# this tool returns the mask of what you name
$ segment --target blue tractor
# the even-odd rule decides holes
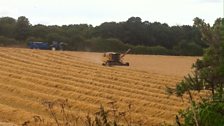
[[[50,43],[44,42],[29,42],[28,44],[29,48],[34,49],[51,50],[49,49],[56,50],[63,50],[65,45],[67,45],[67,44],[63,42],[59,42],[53,41],[51,45],[48,44]]]
[[[29,42],[28,44],[29,48],[34,49],[41,49],[46,50],[50,49],[49,46],[50,45],[46,42]]]

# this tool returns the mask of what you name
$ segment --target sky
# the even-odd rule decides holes
[[[204,19],[208,23],[213,24],[215,19],[219,17],[223,17],[223,12],[224,0],[0,0],[0,17],[10,16],[16,19],[20,16],[26,16],[29,20],[31,24],[59,25],[80,24],[90,24],[94,26],[99,25],[104,22],[109,22],[113,21],[118,22],[125,21],[132,16],[136,17],[140,17],[143,21],[156,22],[166,23],[171,26],[176,25],[193,25],[193,18],[198,17]]]

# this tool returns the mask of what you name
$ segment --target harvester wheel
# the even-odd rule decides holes
[[[111,63],[110,62],[106,62],[106,66],[111,66]]]
[[[106,62],[101,64],[104,66],[111,66],[110,62]]]
[[[125,63],[126,66],[130,66],[129,65],[128,61],[127,63]]]

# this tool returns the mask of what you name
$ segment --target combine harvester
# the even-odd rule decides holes
[[[107,52],[103,54],[103,61],[102,65],[105,66],[112,66],[116,65],[121,66],[129,66],[129,63],[127,62],[123,62],[123,57],[131,51],[131,49],[128,49],[125,53],[121,54],[122,53],[112,52]]]

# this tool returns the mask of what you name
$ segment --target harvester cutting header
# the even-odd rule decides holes
[[[112,52],[107,52],[103,54],[103,61],[102,65],[107,66],[119,65],[120,66],[129,66],[129,63],[127,62],[123,62],[123,57],[131,51],[131,49],[128,49],[125,53],[121,54],[122,53]]]

